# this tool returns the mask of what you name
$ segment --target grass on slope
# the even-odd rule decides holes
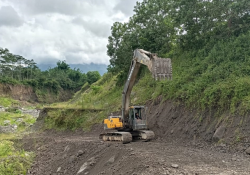
[[[135,86],[131,95],[131,104],[144,104],[147,100],[154,99],[161,95],[165,99],[172,99],[170,100],[185,102],[189,108],[197,109],[203,111],[206,109],[215,109],[218,115],[226,111],[230,111],[233,114],[237,114],[244,115],[250,112],[250,52],[249,48],[250,42],[250,32],[224,41],[220,41],[214,44],[208,43],[208,46],[198,51],[192,52],[191,51],[182,53],[172,57],[173,71],[173,81],[154,81],[148,70],[145,74]]]
[[[228,110],[233,114],[239,114],[243,115],[249,112],[250,108],[250,52],[249,48],[250,42],[250,33],[244,34],[237,37],[215,43],[208,43],[208,46],[200,50],[193,52],[183,52],[172,57],[173,71],[173,81],[155,81],[151,76],[149,71],[145,71],[144,75],[137,81],[131,94],[131,105],[143,105],[147,100],[154,99],[161,95],[165,99],[184,102],[190,108],[197,109],[202,111],[206,109],[215,109],[218,115]],[[73,128],[90,126],[95,123],[100,123],[112,112],[121,110],[122,87],[116,86],[116,77],[106,73],[100,80],[92,85],[87,89],[76,94],[70,102],[62,104],[55,104],[64,107],[73,107],[85,109],[103,109],[103,112],[88,115],[84,114],[79,116],[73,115],[70,117],[61,114],[52,114],[50,123],[58,123],[52,126],[60,126],[60,122],[64,123],[62,128]],[[90,121],[90,124],[85,124]]]
[[[205,48],[195,53],[189,52],[184,53],[177,57],[172,59],[173,65],[173,80],[153,83],[152,81],[145,81],[150,78],[146,75],[140,83],[141,87],[148,87],[143,93],[145,96],[143,101],[150,98],[149,94],[153,93],[152,98],[162,95],[167,99],[171,99],[184,102],[191,108],[203,110],[208,108],[215,109],[220,113],[224,111],[231,111],[232,114],[245,114],[249,112],[250,106],[250,52],[249,48],[250,42],[250,33],[246,34],[243,34],[236,38],[225,41],[221,41],[215,44],[211,50]],[[140,93],[140,87],[136,90]],[[154,87],[153,89],[149,87]]]
[[[13,104],[17,104],[19,103],[15,100],[7,97],[1,97],[0,95],[0,106],[7,107],[9,107]]]
[[[85,130],[89,130],[92,125],[96,123],[101,123],[111,112],[120,110],[121,106],[121,96],[122,88],[116,86],[116,77],[109,74],[105,74],[99,81],[93,84],[88,88],[84,87],[88,85],[84,85],[80,92],[76,93],[73,99],[68,102],[52,104],[50,107],[55,108],[61,108],[61,110],[49,110],[46,117],[45,122],[46,128],[55,128],[64,130],[67,129],[71,129],[73,130],[77,128],[81,128]],[[92,112],[92,109],[101,109],[101,111]]]

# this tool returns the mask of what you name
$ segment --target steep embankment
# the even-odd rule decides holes
[[[218,112],[218,109],[214,108],[207,108],[203,110],[191,107],[186,103],[179,100],[167,100],[165,95],[158,96],[158,94],[164,91],[164,86],[171,82],[166,81],[158,82],[152,79],[150,74],[146,73],[136,84],[131,95],[131,105],[146,105],[148,108],[149,126],[156,134],[156,136],[162,138],[187,139],[191,142],[198,140],[204,140],[209,142],[214,141],[215,143],[242,144],[241,151],[247,150],[248,145],[250,129],[247,124],[250,120],[247,115],[233,114],[228,110]],[[99,124],[112,112],[120,113],[121,104],[121,97],[122,87],[115,86],[116,77],[109,75],[104,75],[104,77],[88,89],[84,88],[81,93],[77,93],[71,101],[66,103],[57,104],[51,108],[59,108],[62,110],[51,110],[45,109],[42,113],[46,112],[46,117],[45,124],[47,128],[72,129],[81,128],[86,130],[95,124]]]
[[[0,82],[0,96],[9,96],[14,99],[22,101],[29,101],[33,102],[38,101],[38,100],[37,96],[32,87],[28,86],[20,85],[2,84]]]
[[[220,117],[216,117],[215,112],[217,111],[211,111],[207,110],[202,112],[198,110],[191,110],[183,105],[185,104],[176,103],[172,101],[161,101],[159,97],[159,99],[152,101],[147,102],[148,109],[149,123],[149,127],[155,132],[156,136],[163,139],[184,140],[187,142],[193,142],[193,143],[202,141],[218,143],[227,145],[228,147],[236,149],[238,151],[242,152],[246,151],[249,147],[250,135],[250,126],[247,124],[250,122],[250,118],[245,116],[233,116],[228,112],[223,113]]]
[[[69,90],[64,90],[62,89],[57,92],[59,93],[56,93],[52,91],[49,89],[43,88],[45,89],[35,89],[30,86],[27,86],[19,84],[13,84],[15,85],[10,84],[6,84],[0,83],[0,96],[8,96],[16,100],[30,102],[32,103],[36,102],[43,103],[52,103],[62,101],[66,101],[70,99],[73,96],[74,92]]]
[[[102,131],[102,120],[108,116],[111,112],[119,113],[122,88],[115,86],[116,77],[109,75],[105,75],[101,80],[94,84],[88,89],[83,88],[72,100],[66,103],[56,104],[44,109],[41,113],[37,123],[48,128],[67,129],[74,129],[79,128],[84,129],[91,128],[90,132],[83,132],[78,130],[77,132],[67,131],[56,132],[52,130],[36,135],[26,137],[22,140],[25,150],[30,151],[35,151],[37,156],[28,174],[51,174],[55,173],[60,174],[102,174],[106,175],[113,174],[146,174],[144,175],[158,174],[249,174],[249,155],[245,153],[249,145],[249,128],[247,123],[250,122],[248,117],[244,117],[239,115],[231,114],[229,109],[220,114],[215,108],[208,108],[204,110],[191,108],[189,105],[179,100],[167,100],[162,96],[157,95],[165,89],[162,86],[170,82],[157,82],[152,79],[149,73],[147,74],[137,82],[131,95],[131,104],[145,104],[147,108],[148,121],[150,129],[154,131],[157,139],[150,142],[133,142],[129,144],[105,143],[99,140],[98,136]]]

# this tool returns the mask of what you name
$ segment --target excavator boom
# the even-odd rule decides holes
[[[128,115],[130,99],[130,95],[139,70],[141,64],[146,65],[152,74],[153,77],[157,80],[163,80],[165,79],[172,80],[172,68],[171,59],[168,58],[164,59],[157,57],[157,54],[153,54],[149,52],[142,49],[136,49],[134,52],[134,56],[131,64],[130,69],[128,76],[122,95],[122,112],[123,124],[126,125],[128,121]]]
[[[147,118],[146,118],[144,106],[135,106],[129,107],[130,99],[130,95],[136,79],[136,77],[139,71],[141,64],[146,65],[152,74],[153,77],[157,80],[162,80],[166,79],[171,80],[172,78],[172,70],[171,59],[168,58],[164,59],[160,58],[155,54],[149,52],[142,49],[136,49],[134,52],[133,60],[132,60],[127,80],[122,93],[122,116],[109,116],[109,118],[104,120],[104,129],[115,129],[119,131],[115,132],[110,132],[101,134],[100,138],[105,141],[118,141],[124,143],[128,143],[132,141],[132,138],[147,140],[153,139],[155,135],[153,131],[148,130],[147,122]]]

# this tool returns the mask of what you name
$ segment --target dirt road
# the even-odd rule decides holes
[[[24,146],[26,150],[32,150],[36,152],[37,156],[33,165],[28,174],[35,174],[44,175],[55,174],[80,175],[84,174],[95,175],[143,175],[184,174],[182,175],[191,174],[223,174],[227,175],[240,174],[238,175],[250,174],[250,156],[243,153],[234,153],[225,145],[215,146],[204,143],[192,143],[181,141],[156,140],[149,142],[145,142],[139,141],[128,144],[110,143],[105,143],[99,140],[98,135],[94,134],[72,133],[51,133],[47,132],[38,135],[34,135],[23,139]]]

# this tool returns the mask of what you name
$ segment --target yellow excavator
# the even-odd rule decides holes
[[[104,127],[105,133],[100,134],[100,138],[104,141],[118,141],[124,143],[128,143],[135,139],[142,139],[147,141],[152,140],[155,136],[154,132],[149,130],[148,127],[146,112],[146,108],[143,106],[129,106],[130,100],[130,95],[136,79],[141,64],[146,65],[151,72],[155,80],[161,80],[165,79],[172,80],[172,68],[171,59],[167,58],[163,59],[164,58],[160,58],[155,54],[151,53],[142,49],[136,49],[134,52],[134,56],[131,64],[130,69],[127,80],[122,93],[122,116],[110,116],[104,120]]]

